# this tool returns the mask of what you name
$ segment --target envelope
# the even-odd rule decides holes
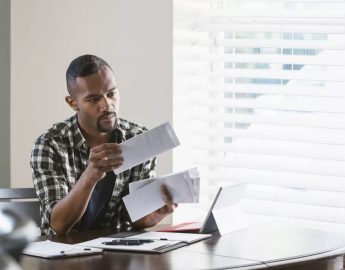
[[[114,174],[118,174],[133,167],[150,159],[162,153],[172,149],[179,145],[180,143],[170,123],[167,122],[163,124],[152,129],[148,131],[138,135],[120,144],[124,161],[122,166],[114,170]]]
[[[174,203],[195,203],[199,201],[200,180],[197,168],[193,168],[181,172],[135,182],[129,184],[129,195],[122,198],[132,221],[133,222],[160,208],[165,205],[165,202],[160,191],[160,187],[163,183],[167,188],[170,193],[171,193]]]

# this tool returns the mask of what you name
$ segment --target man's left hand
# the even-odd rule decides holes
[[[134,228],[139,229],[151,227],[157,224],[158,223],[163,219],[170,214],[174,212],[174,209],[179,205],[174,203],[171,195],[166,186],[163,183],[160,188],[163,198],[166,204],[162,207],[158,209],[150,214],[142,218],[135,222],[134,223]]]

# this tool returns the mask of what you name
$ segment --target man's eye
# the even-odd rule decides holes
[[[98,98],[91,98],[93,99],[89,99],[88,102],[95,103],[98,101]]]
[[[116,92],[117,91],[112,91],[107,94],[108,97],[112,97],[115,96]]]

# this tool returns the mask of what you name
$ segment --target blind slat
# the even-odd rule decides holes
[[[284,48],[301,49],[332,50],[344,50],[344,40],[337,40],[336,44],[335,42],[330,40],[320,41],[316,42],[312,40],[259,40],[261,39],[254,40],[250,39],[243,40],[235,39],[237,40],[226,39],[228,40],[222,39],[217,39],[216,42],[217,46],[228,47],[232,47],[237,48],[235,47],[248,48]]]
[[[315,174],[345,177],[345,167],[343,161],[333,161],[325,160],[290,157],[260,155],[238,153],[234,153],[226,158],[222,157],[217,158],[209,157],[207,158],[203,157],[201,153],[197,152],[194,155],[190,153],[193,163],[203,166],[208,166],[216,168],[222,167],[231,168],[243,168],[278,171],[283,171],[297,173]]]
[[[251,184],[267,186],[274,186],[301,189],[321,190],[328,191],[345,192],[345,177],[313,174],[294,173],[283,171],[277,171],[257,169],[241,168],[232,168],[226,171],[214,171],[203,174],[201,179],[208,179],[208,181],[214,185],[230,181],[234,182],[239,181],[245,181]]]
[[[244,53],[230,54],[232,53],[222,54],[218,53],[210,54],[205,54],[201,56],[194,52],[194,48],[186,49],[188,50],[184,50],[185,55],[180,56],[184,63],[182,64],[190,64],[191,62],[195,62],[201,64],[209,62],[220,62],[227,63],[225,62],[242,63],[257,63],[280,64],[303,65],[315,65],[328,66],[326,65],[335,66],[343,66],[343,62],[341,58],[345,53],[345,51],[333,51],[326,55],[322,54],[315,57],[308,56],[290,55],[283,54],[279,55],[246,54]]]
[[[274,70],[252,69],[218,69],[214,71],[207,71],[205,72],[202,66],[193,65],[190,71],[190,75],[195,75],[202,77],[208,76],[209,77],[239,78],[258,79],[271,79],[290,80],[313,81],[328,81],[343,82],[345,70],[341,67],[340,69],[334,68],[333,69],[329,68],[329,72],[322,71],[318,70],[305,70],[301,71],[297,70],[293,71],[287,70]],[[185,65],[185,68],[188,72],[189,67]],[[186,73],[185,69],[178,72]]]
[[[274,204],[268,201],[252,200],[242,200],[242,205],[245,212],[251,214],[251,213],[277,217],[282,217],[295,218],[309,220],[321,221],[325,221],[344,224],[345,222],[345,212],[343,208],[324,207],[318,206],[314,206],[299,204],[298,205],[294,204],[285,203],[277,202]],[[295,209],[298,208],[298,211]]]
[[[273,98],[261,100],[260,96],[252,100],[237,98],[221,98],[217,97],[215,98],[200,98],[193,101],[197,105],[201,105],[209,107],[219,106],[220,107],[245,108],[254,109],[260,109],[283,110],[288,111],[311,112],[340,113],[345,113],[345,98],[316,98],[318,97],[310,98],[301,98],[303,97],[294,98],[290,97],[289,99],[282,97],[277,96]]]
[[[252,184],[247,187],[245,196],[247,199],[256,200],[274,201],[290,203],[309,205],[313,205],[330,207],[345,208],[345,198],[341,192],[321,191],[316,190],[296,189],[291,189],[278,187],[268,186],[261,186]]]
[[[339,9],[334,9],[330,8],[321,10],[306,10],[291,10],[291,12],[286,12],[286,10],[281,8],[276,8],[273,13],[272,10],[263,10],[258,13],[256,7],[250,8],[250,7],[241,13],[238,13],[236,9],[217,10],[201,12],[197,17],[196,15],[196,20],[201,17],[207,17],[205,18],[214,17],[230,17],[236,19],[241,19],[248,18],[256,20],[268,18],[274,18],[297,19],[306,19],[310,20],[314,18],[315,19],[325,18],[334,19],[338,18],[341,19],[343,18],[344,14],[343,10]]]
[[[201,113],[196,111],[195,113],[193,112],[189,119],[194,120],[207,121],[210,123],[217,121],[222,122],[244,123],[263,124],[272,125],[295,126],[317,128],[322,128],[339,129],[344,130],[345,126],[344,115],[332,113],[333,114],[323,114],[319,113],[309,114],[301,114],[290,112],[282,112],[270,113],[259,115],[251,115],[236,113],[238,114],[212,113]],[[186,115],[188,118],[188,114],[186,110]]]
[[[209,24],[201,25],[198,29],[198,31],[205,32],[261,32],[282,33],[280,32],[294,33],[298,33],[329,34],[343,34],[345,29],[344,25],[313,25],[291,24],[288,23],[284,24],[275,24],[278,22],[274,22],[274,24],[259,24],[254,22],[251,24],[238,24],[234,23],[230,24]]]
[[[214,38],[203,35],[190,35],[186,38],[183,33],[182,35],[175,31],[174,35],[176,40],[176,49],[179,46],[184,46],[187,48],[183,48],[193,52],[195,46],[207,48],[212,45],[215,45],[215,48],[229,47],[234,48],[264,48],[297,49],[303,49],[326,50],[344,50],[344,41],[342,36],[337,37],[336,42],[329,40],[318,40],[316,43],[315,40],[299,40],[277,39],[234,39],[230,38],[226,39],[222,38]]]
[[[274,140],[289,141],[304,142],[324,144],[333,145],[345,145],[345,130],[333,130],[313,128],[297,127],[290,127],[280,126],[278,127],[266,125],[256,125],[255,127],[253,126],[247,129],[229,128],[216,128],[208,129],[195,127],[190,129],[189,133],[194,137],[200,136],[209,137],[217,136],[220,137],[243,138],[247,138],[267,140]]]
[[[288,85],[261,85],[253,83],[251,84],[234,84],[228,83],[218,84],[216,83],[212,85],[206,85],[202,84],[193,86],[188,89],[193,95],[198,96],[201,94],[198,92],[211,93],[223,92],[226,93],[242,93],[265,94],[277,95],[294,96],[310,96],[315,97],[319,96],[324,97],[334,97],[345,98],[345,85],[342,83],[338,83],[332,84],[332,87],[329,86],[321,87],[320,86],[314,87],[299,86],[297,87],[290,84]],[[181,90],[185,87],[181,86]],[[197,92],[199,93],[192,93]]]
[[[290,157],[299,157],[315,159],[323,159],[339,161],[345,161],[345,145],[335,145],[317,144],[294,142],[286,142],[282,143],[281,141],[250,139],[240,138],[242,139],[234,139],[232,143],[215,143],[209,142],[202,144],[198,143],[192,148],[196,151],[201,150],[206,150],[214,152],[225,153],[231,154],[236,153],[260,154],[267,155]]]

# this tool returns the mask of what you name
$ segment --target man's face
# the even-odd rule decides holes
[[[112,131],[116,128],[119,109],[119,94],[116,85],[116,81],[113,72],[108,67],[103,66],[98,72],[84,77],[79,77],[76,79],[76,83],[74,87],[74,97],[72,98],[76,106],[71,107],[76,110],[78,114],[78,122],[81,128],[87,132],[92,134],[103,133],[108,133]]]

